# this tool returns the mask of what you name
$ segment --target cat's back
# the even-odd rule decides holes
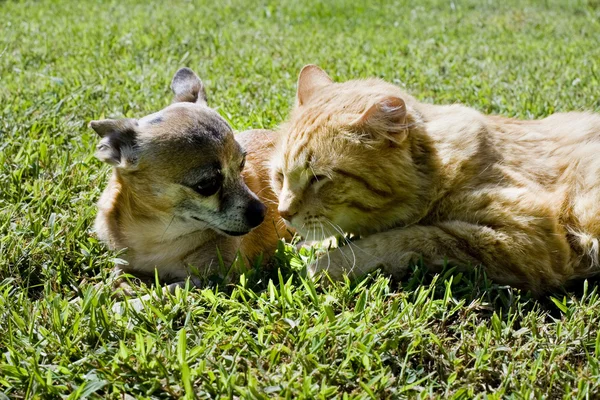
[[[600,114],[589,112],[570,112],[566,113],[558,113],[551,115],[546,118],[538,121],[540,126],[548,135],[560,137],[568,143],[577,143],[587,141],[600,141]]]
[[[478,168],[500,165],[504,168],[525,176],[548,190],[553,190],[554,184],[559,184],[574,173],[585,179],[596,177],[600,185],[600,156],[600,115],[588,112],[557,113],[543,119],[531,120],[522,120],[494,115],[485,115],[474,109],[460,105],[438,106],[426,105],[423,110],[428,133],[437,144],[437,149],[442,161],[460,163],[465,170],[465,165],[474,165],[476,168],[466,168],[467,172],[472,169],[474,174],[479,174]],[[571,168],[575,163],[579,167],[575,170]]]
[[[568,158],[572,151],[574,156],[579,157],[582,150],[591,153],[591,146],[600,144],[600,114],[588,112],[569,112],[553,114],[543,119],[531,120],[522,120],[491,115],[486,117],[489,122],[492,133],[495,133],[498,141],[532,142],[543,148],[550,156],[561,154]]]
[[[591,264],[600,266],[600,161],[600,115],[586,112],[559,113],[540,120],[521,120],[498,116],[488,116],[462,106],[446,106],[438,109],[429,125],[435,128],[432,132],[446,169],[457,171],[442,205],[447,216],[499,225],[513,224],[521,229],[541,229],[544,224],[563,227],[556,231],[567,235],[577,257],[585,257],[574,262],[577,273],[583,276]]]

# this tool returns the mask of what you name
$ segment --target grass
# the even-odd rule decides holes
[[[421,100],[440,103],[462,102],[485,112],[525,118],[542,117],[557,111],[600,110],[600,4],[596,1],[399,1],[357,2],[346,0],[298,2],[236,1],[114,2],[46,0],[0,3],[0,394],[0,398],[192,398],[196,397],[291,398],[598,398],[600,394],[600,298],[596,284],[587,281],[541,299],[487,281],[479,268],[466,276],[451,270],[436,276],[425,274],[421,265],[401,284],[376,274],[361,282],[321,288],[302,278],[306,255],[282,245],[274,271],[252,271],[236,285],[188,289],[146,303],[143,312],[113,313],[108,284],[94,291],[91,284],[102,283],[118,254],[108,252],[90,230],[97,200],[109,171],[91,156],[97,140],[86,122],[103,117],[139,117],[169,104],[168,82],[179,66],[192,66],[206,82],[210,102],[237,129],[276,126],[285,118],[294,98],[296,74],[304,63],[317,63],[338,80],[376,75],[404,87]]]

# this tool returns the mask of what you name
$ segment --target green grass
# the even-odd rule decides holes
[[[102,283],[118,254],[107,251],[90,230],[97,200],[109,170],[92,156],[97,139],[86,122],[103,117],[138,117],[157,110],[171,102],[168,83],[179,66],[192,66],[206,83],[210,102],[237,129],[277,126],[286,116],[294,97],[296,76],[303,64],[316,62],[338,80],[376,75],[406,88],[422,101],[461,102],[485,112],[525,118],[541,117],[562,110],[600,110],[600,3],[596,1],[435,1],[357,2],[350,0],[314,2],[237,1],[105,2],[56,0],[33,2],[0,1],[0,298],[0,398],[124,398],[125,393],[140,398],[218,397],[353,398],[598,398],[600,394],[600,298],[596,284],[579,283],[569,290],[536,300],[523,293],[489,283],[478,269],[468,276],[449,271],[433,278],[419,267],[401,284],[377,275],[358,283],[321,288],[302,278],[305,256],[283,248],[274,272],[254,271],[236,285],[178,291],[175,295],[147,302],[144,312],[127,311],[122,317],[113,313],[108,284],[94,291],[91,284]],[[81,303],[68,303],[79,294]]]

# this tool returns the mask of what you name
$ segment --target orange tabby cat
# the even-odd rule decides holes
[[[540,293],[574,278],[591,276],[599,271],[600,203],[600,116],[589,113],[557,114],[542,120],[522,121],[496,116],[487,116],[461,105],[439,106],[420,103],[397,87],[377,79],[333,83],[326,73],[314,65],[308,65],[300,72],[296,105],[287,124],[283,126],[278,150],[272,161],[272,184],[278,196],[280,214],[306,238],[312,239],[347,233],[361,236],[350,245],[333,250],[309,267],[312,274],[326,269],[334,279],[365,274],[379,267],[396,277],[401,277],[412,262],[422,257],[426,265],[436,268],[447,262],[461,266],[482,264],[491,279]]]

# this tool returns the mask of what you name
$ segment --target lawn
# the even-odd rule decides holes
[[[400,85],[424,102],[448,103],[461,102],[484,112],[533,119],[559,111],[600,110],[600,5],[599,1],[377,1],[251,1],[247,0],[154,2],[46,1],[0,2],[0,398],[234,398],[598,398],[600,394],[600,289],[595,282],[580,282],[540,299],[487,281],[481,269],[467,275],[450,270],[434,277],[420,264],[404,282],[390,282],[383,274],[323,289],[302,277],[307,255],[282,244],[272,271],[252,270],[234,285],[215,284],[199,289],[191,288],[146,303],[143,312],[113,313],[109,284],[101,285],[119,254],[108,251],[91,232],[96,202],[107,179],[108,168],[92,157],[97,139],[86,123],[104,117],[140,117],[170,103],[169,80],[180,66],[190,66],[204,79],[210,103],[237,129],[279,126],[294,100],[297,73],[305,63],[318,63],[336,80],[377,76]]]

